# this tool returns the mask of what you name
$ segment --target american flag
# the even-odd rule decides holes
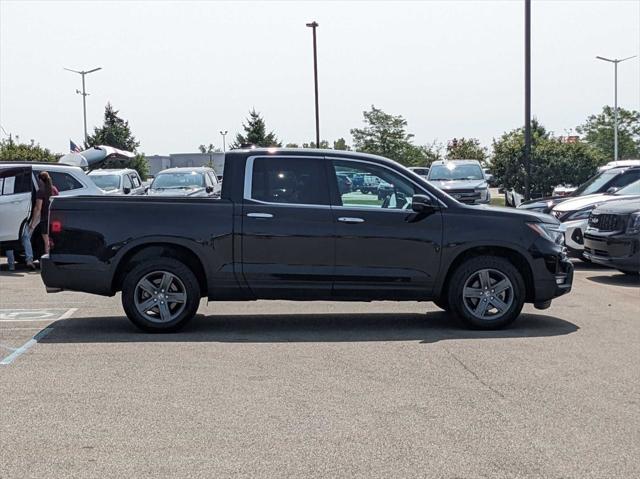
[[[70,152],[75,153],[79,153],[82,151],[80,147],[77,145],[71,140],[70,141]]]

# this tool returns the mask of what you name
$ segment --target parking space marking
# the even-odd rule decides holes
[[[10,365],[16,359],[27,351],[36,344],[38,343],[38,341],[48,335],[54,328],[48,327],[39,332],[35,335],[28,341],[18,348],[14,350],[11,354],[0,360],[0,365]]]
[[[53,321],[67,319],[73,315],[79,308],[60,309],[56,308],[51,309],[0,309],[0,322],[11,322],[34,321]]]

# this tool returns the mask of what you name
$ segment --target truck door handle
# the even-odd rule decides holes
[[[252,218],[261,218],[266,219],[273,218],[273,214],[267,213],[249,213],[245,216]]]
[[[338,220],[340,222],[351,224],[363,223],[365,220],[361,218],[353,217],[339,217]]]

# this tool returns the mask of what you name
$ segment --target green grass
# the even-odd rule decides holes
[[[505,205],[505,199],[504,195],[499,195],[501,196],[493,197],[491,199],[490,204],[493,206],[500,206],[504,207]]]

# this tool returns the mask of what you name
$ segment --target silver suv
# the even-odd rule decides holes
[[[483,170],[480,164],[477,160],[439,160],[432,163],[428,174],[427,181],[450,195],[460,202],[471,204],[484,204],[489,203],[491,199],[487,179]]]

